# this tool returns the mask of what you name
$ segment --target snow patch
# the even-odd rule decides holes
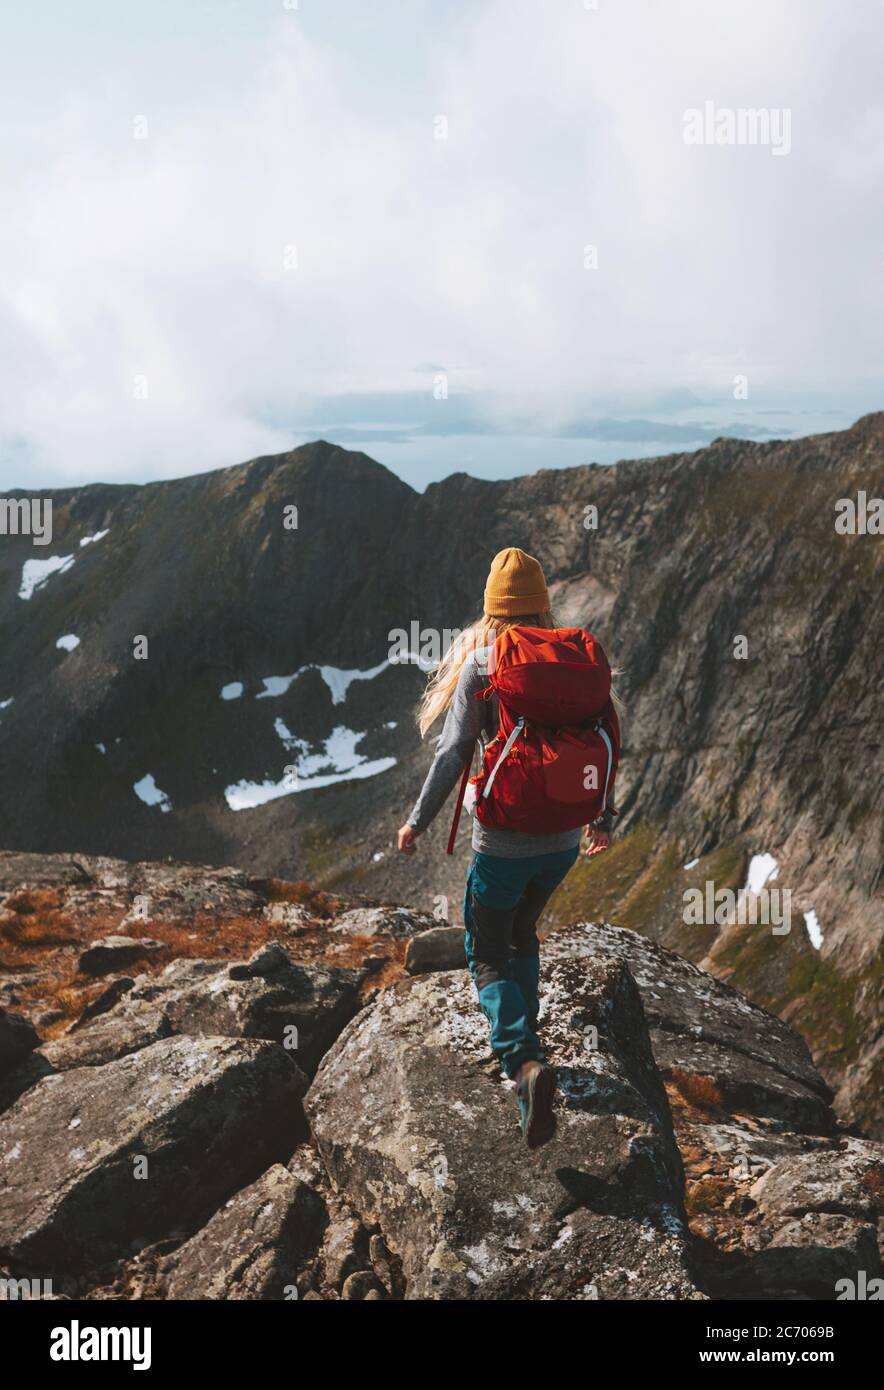
[[[758,895],[768,882],[776,880],[779,872],[779,867],[775,858],[767,853],[753,856],[749,864],[747,880],[745,891]]]
[[[277,697],[285,693],[293,682],[301,674],[300,670],[287,677],[272,677],[263,678],[264,691],[260,692],[256,697],[257,699]]]
[[[688,862],[683,865],[684,871],[688,871],[694,868],[699,862],[699,858],[695,858]]]
[[[158,788],[153,775],[147,773],[140,781],[134,784],[133,789],[138,797],[146,804],[150,806],[159,806],[164,813],[172,809],[171,801],[165,792]]]
[[[808,936],[813,947],[818,951],[822,948],[824,937],[815,911],[811,909],[810,911],[803,914]]]
[[[66,556],[52,556],[45,559],[31,559],[25,562],[22,569],[21,584],[17,595],[20,599],[29,600],[34,592],[45,584],[52,574],[65,572],[74,564],[74,555]]]
[[[285,723],[281,718],[277,718],[274,723],[274,729],[280,739],[288,751],[306,753],[308,749],[307,743],[291,733]]]
[[[227,701],[237,699],[242,696],[244,687],[242,682],[232,682],[222,687],[220,694],[220,698]]]
[[[386,659],[376,666],[363,671],[358,669],[346,670],[329,666],[322,666],[318,668],[331,693],[333,704],[338,704],[344,702],[349,685],[356,680],[372,680],[391,663]]]
[[[330,691],[333,704],[344,703],[349,686],[356,680],[372,680],[391,664],[387,658],[376,666],[365,670],[357,669],[345,669],[313,663],[305,665],[289,676],[270,676],[263,679],[264,690],[257,695],[258,699],[276,697],[286,693],[295,680],[306,671],[318,670]]]
[[[248,809],[289,794],[321,787],[348,780],[359,779],[377,775],[395,765],[396,758],[383,758],[362,764],[348,772],[318,776],[305,781],[299,780],[298,785],[291,785],[286,777],[278,783],[266,782],[259,784],[243,780],[225,789],[225,799],[232,810]]]
[[[101,540],[109,533],[109,528],[98,532],[97,532],[92,535],[84,537],[80,540],[79,544],[81,548]]]
[[[357,732],[342,726],[336,726],[325,743],[325,758],[331,761],[337,770],[342,771],[355,766],[366,759],[356,751],[356,744],[365,736],[364,732]],[[323,755],[319,754],[315,760],[309,760],[308,775],[310,771],[323,765]]]
[[[322,751],[315,753],[309,751],[309,745],[289,731],[283,720],[277,718],[274,728],[288,751],[296,756],[293,762],[294,775],[288,774],[278,782],[266,781],[259,784],[245,779],[225,789],[225,797],[231,810],[249,809],[280,797],[349,780],[377,775],[395,765],[397,759],[390,757],[367,761],[355,746],[366,735],[338,725],[324,742]]]
[[[74,634],[66,634],[59,638],[56,643],[56,647],[68,651],[74,650],[80,643],[80,639]]]

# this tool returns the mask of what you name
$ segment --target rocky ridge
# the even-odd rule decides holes
[[[2,855],[3,1008],[0,1012],[0,1267],[6,1280],[49,1280],[53,1297],[180,1299],[580,1299],[832,1298],[838,1279],[876,1278],[884,1200],[883,1146],[837,1123],[830,1094],[798,1033],[731,987],[638,933],[605,923],[578,922],[545,940],[540,1029],[560,1081],[557,1136],[533,1156],[522,1147],[512,1089],[495,1064],[453,929],[401,907],[322,894],[305,885],[180,864],[133,865]],[[151,913],[126,933],[160,943],[142,961],[96,979],[79,966],[93,939],[110,936],[129,895],[150,886]]]

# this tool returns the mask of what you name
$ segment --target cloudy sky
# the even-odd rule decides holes
[[[884,6],[877,0],[742,0],[336,0],[47,0],[6,9],[0,25],[0,161],[5,202],[0,234],[0,487],[179,477],[324,437],[366,450],[418,487],[459,468],[484,476],[692,447],[722,432],[765,438],[841,427],[884,402]],[[727,119],[747,110],[769,113],[768,143],[728,142]],[[713,109],[712,143],[686,143],[686,112]]]

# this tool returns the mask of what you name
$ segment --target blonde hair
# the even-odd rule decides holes
[[[548,609],[538,614],[503,617],[493,617],[483,614],[458,634],[430,675],[417,712],[417,720],[421,736],[424,737],[435,722],[448,708],[453,698],[464,663],[474,651],[491,645],[499,634],[510,626],[519,625],[549,629],[556,628],[558,624],[552,611]],[[622,702],[612,687],[612,698],[619,713],[623,708]],[[613,670],[612,676],[620,675],[620,670]]]

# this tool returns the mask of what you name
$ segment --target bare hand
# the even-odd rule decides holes
[[[415,833],[413,828],[410,824],[406,823],[398,830],[398,850],[403,853],[408,855],[412,855],[416,852],[415,837]]]
[[[591,826],[587,827],[588,833],[587,847],[585,851],[586,857],[591,857],[600,853],[608,849],[610,844],[610,837],[609,833],[602,831]]]

